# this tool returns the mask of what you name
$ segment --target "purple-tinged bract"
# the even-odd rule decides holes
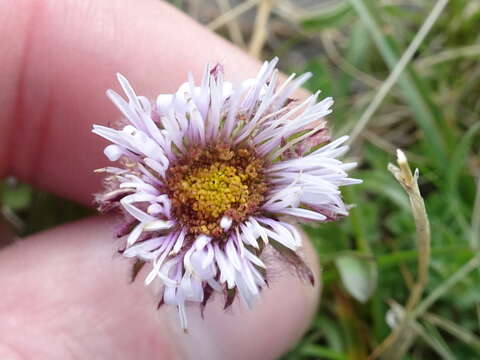
[[[229,306],[237,293],[250,308],[265,284],[269,269],[262,259],[262,254],[268,246],[313,281],[313,277],[299,254],[303,243],[294,222],[322,222],[334,220],[348,214],[339,190],[340,186],[360,183],[346,174],[355,164],[336,159],[347,151],[346,136],[331,142],[323,118],[331,112],[332,98],[317,101],[318,93],[303,101],[293,100],[294,93],[310,76],[305,74],[297,78],[293,75],[281,84],[275,60],[264,63],[256,78],[235,84],[225,81],[222,66],[207,67],[200,86],[195,85],[192,76],[173,94],[160,94],[154,103],[142,96],[138,97],[124,76],[117,75],[128,101],[110,89],[107,94],[124,116],[124,124],[118,129],[94,125],[93,132],[112,142],[104,150],[106,157],[120,165],[97,170],[109,174],[105,180],[105,192],[96,197],[101,211],[120,209],[125,217],[116,235],[126,240],[122,256],[136,260],[133,270],[134,277],[144,263],[152,267],[145,281],[146,285],[159,278],[163,284],[163,297],[159,302],[177,306],[183,328],[187,327],[185,304],[192,303],[205,304],[213,292],[223,293]]]

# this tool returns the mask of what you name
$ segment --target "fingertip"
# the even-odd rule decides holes
[[[175,309],[165,309],[165,315],[172,327],[172,335],[187,359],[259,359],[263,360],[276,359],[284,353],[295,344],[307,329],[317,308],[321,291],[321,284],[318,258],[310,242],[305,237],[305,254],[306,260],[316,277],[315,285],[311,286],[309,282],[300,280],[295,274],[282,274],[271,281],[270,286],[263,291],[259,300],[250,311],[239,299],[235,300],[231,308],[223,310],[223,297],[216,295],[205,309],[203,318],[196,306],[187,308],[189,324],[189,332],[186,336],[177,325],[178,321]]]

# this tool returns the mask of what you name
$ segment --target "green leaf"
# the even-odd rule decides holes
[[[363,303],[367,301],[375,290],[377,285],[377,280],[378,276],[376,264],[371,260],[351,255],[342,255],[336,259],[336,265],[341,277],[344,286],[349,293],[357,300]]]
[[[476,123],[470,127],[468,131],[464,134],[461,140],[456,147],[451,158],[450,169],[447,179],[447,189],[451,192],[457,192],[458,186],[458,180],[461,174],[461,170],[466,164],[468,159],[468,155],[472,150],[472,145],[474,144],[474,140],[480,130],[480,123]]]
[[[339,353],[332,350],[326,347],[318,345],[309,344],[301,348],[301,354],[308,356],[312,356],[320,359],[343,360],[347,360],[348,358],[345,354]]]

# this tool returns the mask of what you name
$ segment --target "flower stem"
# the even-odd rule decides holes
[[[397,346],[405,338],[405,332],[408,328],[409,323],[413,318],[412,311],[419,301],[428,280],[428,267],[430,255],[430,226],[424,202],[418,186],[418,168],[413,175],[407,160],[402,150],[397,150],[397,159],[398,167],[390,163],[388,168],[405,190],[409,198],[416,227],[416,243],[418,251],[418,261],[417,280],[413,286],[406,304],[403,319],[390,335],[374,350],[368,359],[375,359],[385,352],[389,349],[396,349],[395,353],[389,353],[388,359],[400,359],[409,346],[398,346],[402,351],[398,351]]]

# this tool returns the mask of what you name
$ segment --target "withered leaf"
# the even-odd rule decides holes
[[[290,249],[275,241],[271,241],[269,244],[274,250],[277,255],[281,258],[281,260],[292,267],[298,277],[308,281],[313,287],[315,283],[315,279],[312,271],[300,256],[294,251]]]
[[[224,310],[231,306],[235,298],[237,292],[235,287],[234,289],[228,289],[226,292],[226,297],[225,301]]]
[[[131,272],[131,282],[134,282],[138,274],[146,263],[146,262],[140,259],[136,259],[134,264],[132,265]]]
[[[213,292],[213,289],[207,284],[204,288],[204,297],[202,302],[200,305],[201,317],[204,318],[204,313],[205,307]]]

